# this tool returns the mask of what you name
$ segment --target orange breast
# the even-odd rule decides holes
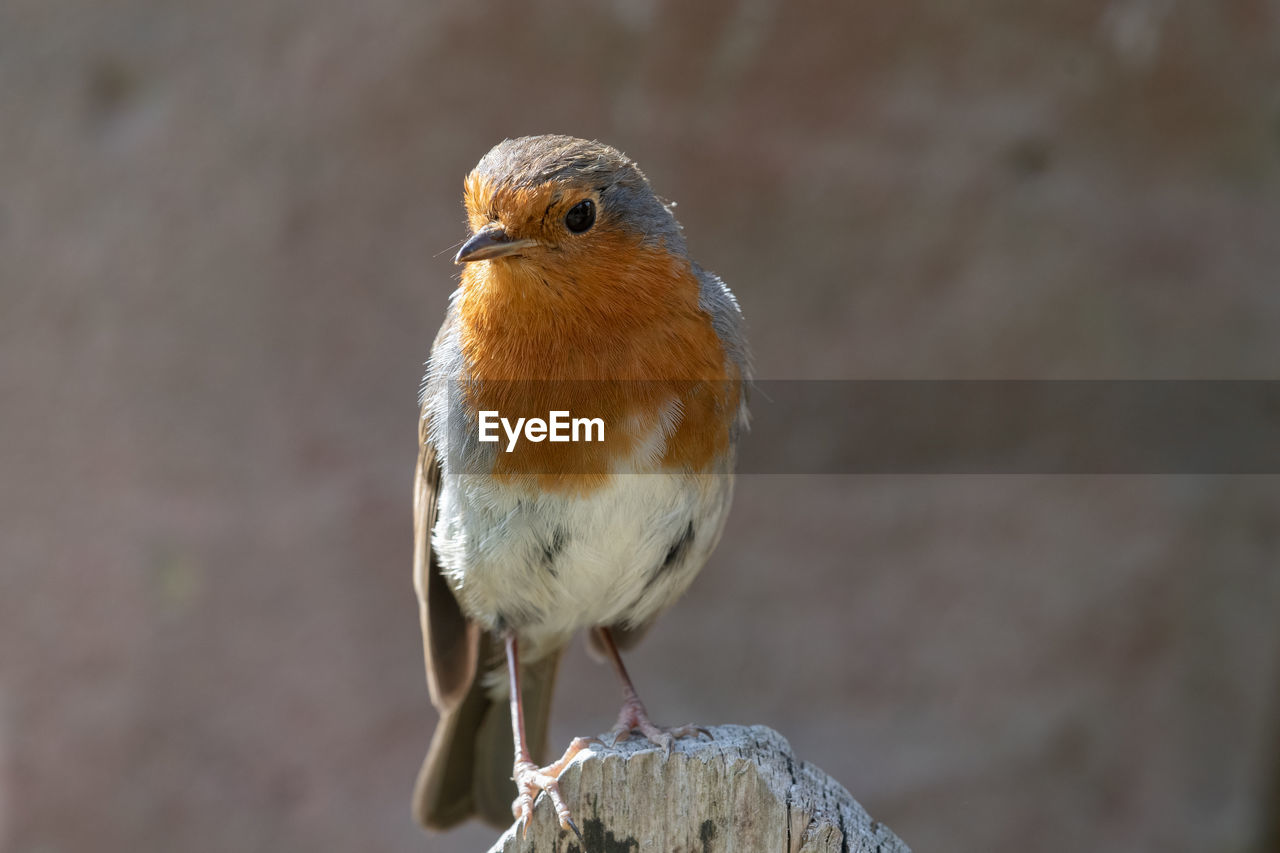
[[[465,267],[458,311],[462,346],[473,382],[467,391],[472,409],[497,411],[505,418],[545,418],[552,410],[568,410],[572,417],[600,417],[605,422],[604,442],[557,443],[520,441],[510,453],[501,442],[494,473],[539,490],[590,491],[602,484],[609,471],[652,448],[651,439],[665,418],[670,426],[663,450],[642,464],[642,469],[707,471],[729,447],[729,429],[738,407],[740,375],[729,361],[707,315],[698,305],[698,282],[688,262],[655,247],[638,247],[624,235],[603,235],[587,262],[549,269],[518,260],[472,264]]]

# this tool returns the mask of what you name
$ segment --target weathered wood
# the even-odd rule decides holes
[[[729,853],[909,853],[909,848],[886,827],[873,820],[843,787],[818,768],[796,759],[784,737],[768,728],[725,725],[710,730],[714,738],[681,738],[669,758],[641,737],[582,754],[560,777],[561,791],[583,833],[585,848],[572,833],[561,831],[545,794],[535,804],[534,819],[524,839],[511,827],[491,849],[490,853]]]

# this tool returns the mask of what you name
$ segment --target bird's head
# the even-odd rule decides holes
[[[556,134],[505,140],[486,154],[466,179],[464,201],[471,234],[455,257],[455,263],[486,268],[484,278],[575,291],[605,279],[617,281],[621,273],[645,265],[646,260],[685,261],[685,247],[680,227],[669,208],[655,195],[637,165],[618,150],[604,144]]]

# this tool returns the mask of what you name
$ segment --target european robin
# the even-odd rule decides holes
[[[555,673],[561,652],[577,630],[586,629],[594,651],[610,659],[623,683],[624,700],[613,737],[638,733],[670,751],[673,738],[698,733],[692,726],[664,730],[652,722],[619,657],[689,585],[719,540],[731,500],[736,442],[746,423],[745,385],[751,379],[739,305],[726,284],[688,258],[680,224],[634,162],[611,146],[566,136],[548,135],[506,140],[489,151],[465,180],[464,202],[471,234],[454,259],[463,272],[430,355],[422,388],[415,494],[415,587],[419,598],[428,685],[440,718],[414,792],[414,815],[425,827],[444,828],[476,814],[501,826],[512,813],[527,826],[536,796],[546,791],[564,828],[575,828],[555,779],[589,740],[576,738],[558,761],[541,768],[534,761],[544,749]],[[581,434],[554,436],[554,413],[592,416]]]

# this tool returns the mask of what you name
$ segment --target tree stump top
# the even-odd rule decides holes
[[[768,727],[727,725],[710,728],[713,738],[681,738],[669,758],[642,738],[632,738],[613,747],[597,747],[580,755],[560,776],[561,791],[583,834],[585,846],[571,833],[560,830],[545,794],[535,803],[534,818],[523,840],[512,826],[491,849],[490,853],[706,853],[909,853],[909,848],[887,827],[873,820],[841,785],[815,766],[796,759],[787,740]]]

